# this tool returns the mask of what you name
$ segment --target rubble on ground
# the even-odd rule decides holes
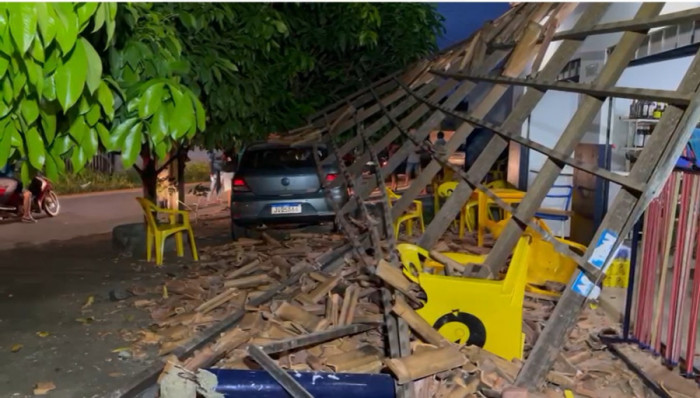
[[[390,372],[401,384],[413,381],[418,397],[466,397],[499,396],[513,384],[523,361],[508,361],[475,346],[461,346],[448,342],[419,317],[407,303],[412,301],[395,296],[393,312],[402,317],[412,329],[412,356],[391,359],[386,357],[380,289],[385,286],[383,280],[364,271],[349,252],[337,262],[338,266],[321,269],[318,260],[346,244],[344,236],[332,234],[291,233],[283,241],[266,233],[259,240],[245,239],[202,250],[201,260],[186,275],[169,280],[155,290],[133,285],[130,305],[149,312],[154,324],[148,329],[122,332],[134,357],[143,357],[146,347],[154,345],[171,366],[194,371],[202,367],[238,369],[261,369],[248,354],[247,347],[251,344],[264,347],[274,342],[298,340],[302,337],[346,327],[348,335],[271,354],[278,366],[288,370],[356,373]],[[542,397],[563,397],[566,390],[587,397],[653,396],[643,383],[605,348],[596,337],[601,330],[611,327],[613,323],[599,310],[588,309],[581,318],[550,373]],[[527,293],[524,306],[525,353],[534,344],[556,302],[556,298]],[[238,314],[243,315],[208,344],[187,358],[178,359],[182,349],[198,339],[208,327],[232,320]],[[480,251],[467,240],[448,239],[439,243],[436,249],[455,251]],[[254,300],[281,285],[272,299],[255,306]],[[411,295],[421,289],[404,278],[408,288],[401,293]],[[357,330],[347,329],[348,325],[367,325]],[[509,390],[508,395],[519,396],[517,390]],[[285,284],[291,278],[297,282]]]

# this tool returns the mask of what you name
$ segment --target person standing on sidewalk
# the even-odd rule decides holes
[[[224,192],[227,197],[227,207],[224,209],[230,209],[231,204],[232,188],[232,184],[237,166],[237,155],[234,147],[226,151],[225,151],[222,158],[223,162],[221,169],[221,177],[223,184]]]
[[[209,192],[207,196],[207,204],[211,201],[212,194],[216,196],[218,201],[218,196],[221,190],[221,162],[216,155],[215,151],[211,150],[207,152],[209,157],[210,165],[210,187]]]

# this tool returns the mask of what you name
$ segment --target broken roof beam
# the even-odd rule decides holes
[[[656,127],[657,132],[652,134],[630,172],[629,177],[647,185],[644,194],[640,196],[621,188],[591,242],[597,242],[605,233],[617,235],[616,242],[608,250],[604,260],[600,259],[603,264],[607,263],[614,254],[617,248],[656,193],[661,189],[686,145],[700,117],[700,52],[698,50],[679,87],[680,92],[693,93],[693,98],[685,111],[670,104]],[[576,321],[590,292],[580,292],[572,290],[579,277],[574,277],[561,297],[550,318],[557,322],[548,322],[530,354],[516,381],[519,386],[538,386],[551,367],[565,340]],[[584,255],[584,259],[590,259],[598,245],[591,244]],[[671,134],[658,134],[661,132],[671,132]],[[600,280],[592,280],[597,285]]]
[[[410,142],[405,142],[401,147],[389,160],[385,166],[380,169],[381,176],[386,179],[407,157],[413,146]],[[445,100],[444,105],[451,108],[455,108],[471,91],[476,85],[470,82],[464,82],[460,85],[456,85],[457,82],[453,81],[457,89]],[[424,138],[445,119],[445,115],[441,112],[434,110],[430,117],[417,128],[417,135]],[[505,50],[497,50],[487,56],[489,57],[480,65],[476,66],[480,72],[485,73],[491,70],[495,67],[508,55],[509,51]],[[359,187],[358,193],[361,197],[365,197],[371,193],[376,187],[376,183],[371,180]],[[344,213],[352,211],[357,207],[353,201],[346,203],[342,210]],[[422,107],[418,118],[424,117],[430,110]],[[450,67],[454,68],[458,67],[457,62]],[[398,131],[392,130],[392,134],[398,134]],[[525,16],[520,16],[520,18],[525,18]]]
[[[416,108],[407,116],[401,119],[401,125],[408,128],[418,121],[425,114],[430,111],[430,108],[422,104]],[[392,128],[389,132],[380,138],[376,143],[372,145],[372,150],[379,152],[383,150],[398,138],[400,134],[396,128]],[[453,81],[444,84],[428,98],[437,101],[443,98],[453,89],[457,86],[457,82]],[[349,171],[353,174],[361,173],[363,167],[370,159],[368,153],[363,153],[350,167]],[[393,109],[382,120],[382,127],[390,121],[389,117],[397,117]],[[410,98],[412,106],[419,102],[412,95]]]
[[[446,118],[442,112],[432,110],[427,107],[420,107],[411,115],[419,120],[429,114],[429,118],[419,126],[416,133],[420,136],[425,137]],[[410,151],[413,147],[411,143],[405,142],[397,152],[390,158],[385,166],[381,168],[379,172],[383,178],[387,178],[407,157]],[[457,81],[452,81],[456,89],[446,100],[444,105],[454,108],[467,96],[476,85],[470,82],[466,82],[459,85]],[[507,55],[508,51],[500,50],[491,55],[481,67],[485,71],[490,70],[502,60]],[[358,194],[362,197],[366,197],[376,188],[376,184],[373,180],[369,180],[364,184],[358,187]],[[352,202],[349,202],[344,205],[342,212],[349,212],[355,209],[356,205]],[[390,133],[397,136],[398,131],[393,129]]]
[[[461,112],[450,110],[440,105],[420,97],[420,95],[406,86],[401,86],[413,96],[422,102],[449,115],[457,118],[474,125],[486,128],[504,138],[518,143],[539,152],[548,157],[578,169],[605,179],[638,192],[642,191],[643,185],[635,183],[622,175],[618,174],[597,166],[589,164],[558,152],[534,141],[523,137],[519,129],[515,129],[509,130],[504,127],[500,126]]]
[[[465,182],[460,182],[452,194],[438,212],[427,228],[419,243],[422,247],[432,247],[442,235],[450,223],[454,219],[473,192],[473,188]],[[466,174],[476,181],[482,181],[507,145],[508,141],[497,135],[494,135]],[[545,94],[537,90],[528,90],[518,101],[502,125],[502,128],[508,131],[514,131],[520,128]],[[539,75],[544,78],[554,78],[569,61],[580,47],[582,43],[581,41],[564,41],[545,65]],[[575,26],[583,28],[593,26],[603,15],[610,5],[605,3],[593,3],[584,15],[577,22]]]
[[[249,355],[269,373],[285,390],[288,393],[294,398],[313,398],[313,396],[286,371],[282,368],[260,348],[254,345],[250,345],[247,350]]]
[[[580,142],[595,117],[599,112],[604,101],[598,98],[587,96],[581,99],[575,113],[562,133],[553,149],[568,156],[572,155],[575,148]],[[646,36],[643,32],[627,32],[622,37],[600,71],[593,84],[600,87],[610,86],[616,83]],[[516,212],[520,218],[527,219],[534,217],[545,197],[563,169],[563,165],[550,159],[546,159],[538,174],[519,205]],[[507,223],[489,255],[479,271],[482,276],[489,274],[496,275],[498,268],[504,264],[517,243],[524,230],[520,224],[513,220]],[[657,15],[663,7],[663,3],[643,3],[636,15],[641,18]]]
[[[629,20],[623,21],[600,24],[588,29],[574,29],[557,33],[554,35],[553,40],[582,40],[589,36],[629,31],[632,32],[642,32],[646,33],[649,29],[674,25],[695,21],[700,21],[700,8],[695,8],[666,14],[643,18],[634,18]]]
[[[532,56],[528,49],[537,38],[541,29],[540,25],[530,21],[523,38],[508,59],[502,73],[503,75],[516,76],[523,73]],[[402,214],[409,207],[419,194],[433,179],[443,167],[433,159],[421,172],[392,208],[392,216],[395,218]],[[485,118],[510,88],[504,85],[493,85],[484,97],[475,106],[471,113],[476,117]],[[465,141],[474,128],[471,124],[463,123],[455,132],[444,147],[447,156],[452,155]],[[429,248],[433,245],[425,245],[420,245]],[[444,227],[450,226],[449,220]],[[421,142],[424,137],[418,137]],[[438,110],[439,114],[445,115]]]
[[[417,140],[400,127],[397,121],[392,118],[392,123],[400,130],[401,134],[413,142],[414,145],[419,146],[430,153],[432,158],[436,161],[443,167],[448,167],[458,176],[473,189],[476,188],[482,191],[495,203],[507,212],[513,214],[513,217],[517,217],[515,209],[509,204],[505,202],[478,180],[475,180],[462,170],[456,166],[452,165],[445,156],[436,154],[432,146]],[[555,250],[560,253],[569,257],[576,262],[581,269],[590,277],[595,278],[599,277],[600,271],[583,259],[583,257],[572,251],[568,245],[563,243],[544,229],[533,220],[517,219],[520,222],[526,225],[536,231],[540,235],[542,239],[552,244]]]
[[[419,89],[420,95],[433,97],[437,95],[443,98],[446,93],[446,86],[441,86],[437,80],[425,85]],[[390,112],[394,117],[398,117],[407,111],[417,103],[415,99],[409,96],[405,96],[402,101],[394,106]],[[341,158],[351,151],[356,147],[361,144],[362,140],[358,135],[355,135],[340,146],[338,151]],[[366,134],[371,137],[383,128],[388,122],[384,115],[366,128]],[[334,154],[323,160],[323,164],[332,164],[336,159]],[[362,156],[366,157],[367,153]],[[367,158],[365,162],[369,160]]]
[[[449,73],[430,69],[432,73],[444,77],[459,80],[468,80],[480,82],[488,82],[500,84],[506,84],[518,86],[531,87],[542,91],[551,90],[584,94],[600,98],[608,98],[608,97],[658,101],[683,106],[687,105],[690,101],[691,96],[688,94],[682,94],[672,90],[666,90],[648,89],[629,87],[617,87],[603,88],[590,84],[559,81],[545,81],[542,79],[529,79],[459,73]]]

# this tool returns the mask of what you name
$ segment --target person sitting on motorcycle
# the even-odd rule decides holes
[[[31,204],[32,196],[38,196],[41,188],[41,184],[37,179],[33,179],[28,188],[24,191],[22,182],[14,177],[14,168],[9,163],[0,169],[0,178],[5,178],[12,179],[16,185],[16,191],[22,194],[23,201],[22,210],[22,222],[31,223],[38,222],[31,216]]]

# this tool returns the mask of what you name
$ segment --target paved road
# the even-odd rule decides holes
[[[0,250],[15,248],[35,244],[41,244],[57,240],[68,240],[76,237],[100,234],[111,232],[112,228],[119,224],[137,222],[141,219],[139,206],[134,198],[141,195],[141,189],[134,190],[85,194],[73,196],[59,197],[61,205],[61,213],[56,218],[50,218],[44,215],[39,216],[37,224],[27,224],[12,220],[6,220],[0,221]]]

